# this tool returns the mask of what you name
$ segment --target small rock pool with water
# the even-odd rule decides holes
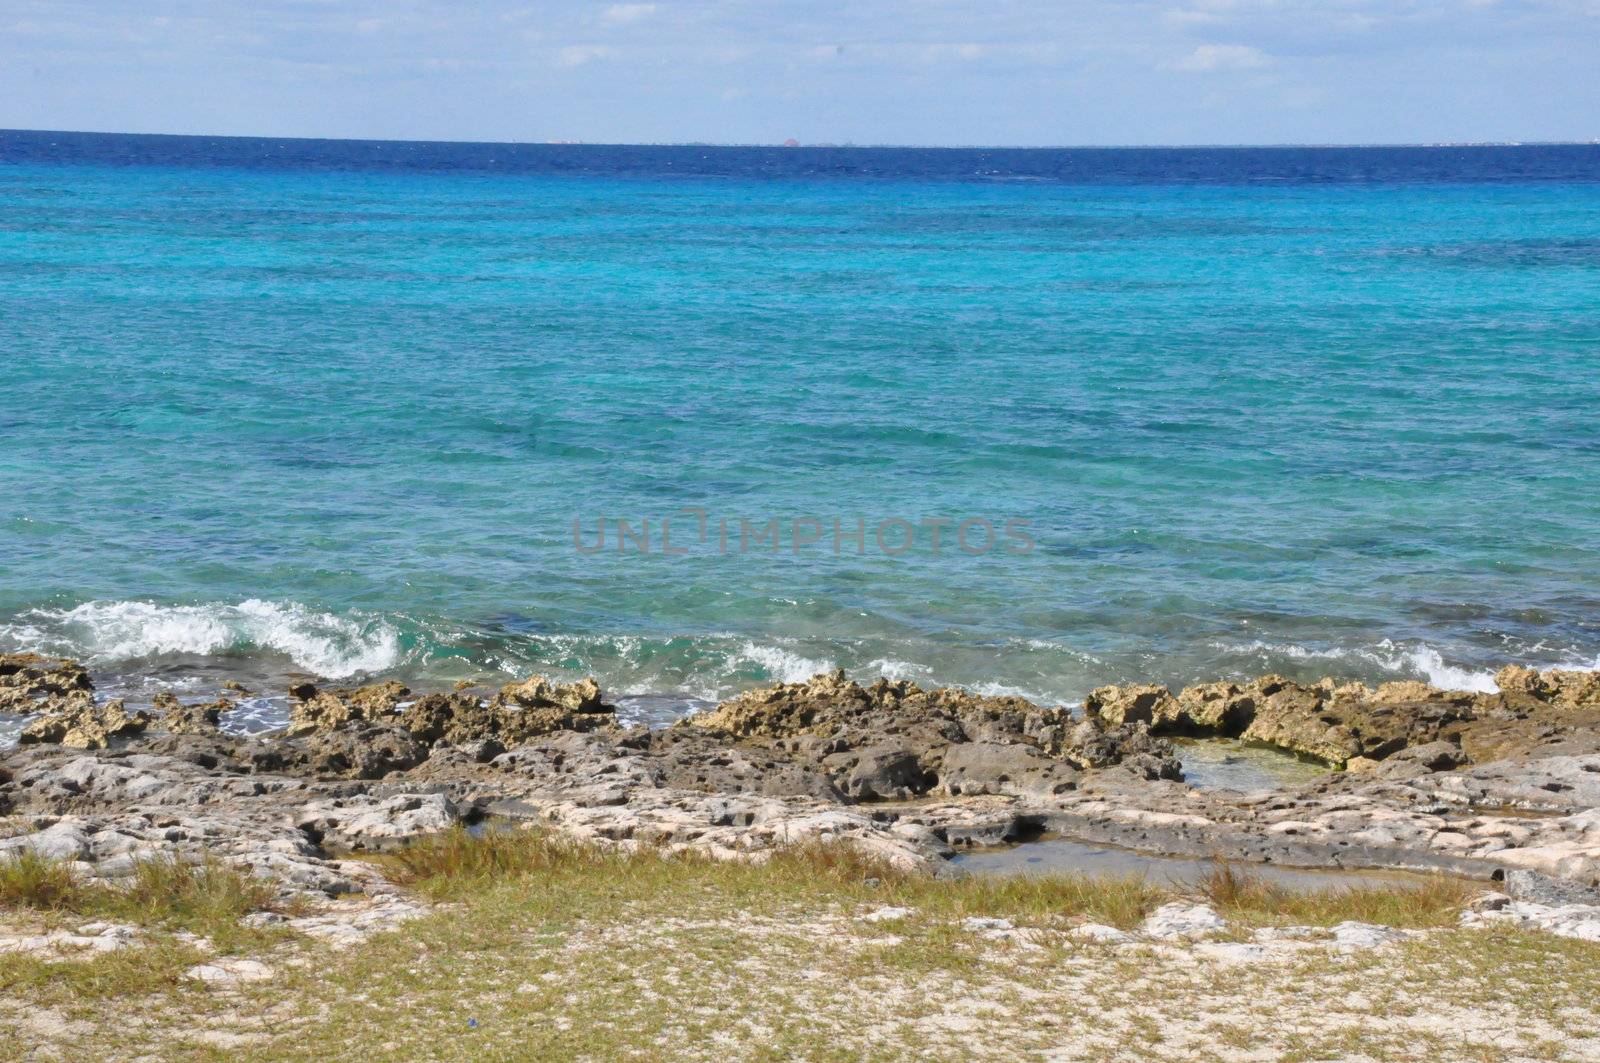
[[[1196,887],[1220,867],[1215,859],[1156,856],[1125,849],[1048,835],[1037,840],[1006,847],[973,850],[955,855],[950,863],[965,873],[980,875],[1075,875],[1088,878],[1113,879],[1140,878],[1155,886],[1183,889]],[[1262,863],[1236,863],[1232,866],[1248,878],[1266,884],[1304,892],[1357,887],[1393,887],[1418,886],[1427,881],[1424,876],[1400,871],[1298,868]]]

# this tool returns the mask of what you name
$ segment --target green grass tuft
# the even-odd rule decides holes
[[[249,913],[273,908],[275,892],[271,884],[211,857],[195,865],[162,858],[138,861],[127,879],[119,883],[84,882],[68,864],[26,851],[0,860],[0,908],[28,909],[54,917],[71,916],[106,920],[209,936],[220,947],[261,936],[238,925],[241,918]]]
[[[1225,916],[1242,922],[1326,926],[1353,921],[1408,928],[1454,926],[1463,907],[1482,890],[1481,885],[1437,875],[1388,886],[1343,887],[1308,891],[1294,890],[1270,884],[1226,862],[1220,862],[1198,885],[1203,896]]]
[[[0,859],[0,907],[24,908],[42,911],[72,910],[83,902],[85,892],[67,863],[43,857],[27,848],[12,855]]]

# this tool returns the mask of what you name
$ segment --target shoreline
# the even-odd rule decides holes
[[[1184,688],[1132,683],[1095,689],[1079,710],[881,679],[864,687],[838,671],[747,692],[669,722],[629,724],[593,680],[564,684],[537,677],[500,687],[413,691],[396,681],[345,689],[300,682],[288,689],[285,727],[262,734],[229,733],[219,725],[257,692],[225,680],[210,701],[156,693],[150,711],[96,695],[91,674],[75,661],[0,654],[0,711],[31,714],[15,748],[0,753],[0,813],[53,815],[136,811],[147,796],[162,807],[248,818],[253,801],[230,799],[230,786],[269,779],[293,806],[355,797],[368,813],[425,794],[429,811],[410,829],[378,813],[372,825],[303,827],[313,853],[331,836],[358,850],[489,816],[557,823],[582,838],[654,838],[674,844],[749,854],[780,843],[794,822],[808,821],[908,866],[938,867],[959,849],[1051,833],[1164,857],[1205,857],[1303,867],[1436,870],[1491,880],[1518,866],[1593,886],[1600,884],[1600,843],[1579,814],[1600,804],[1600,673],[1502,668],[1497,694],[1440,690],[1418,682],[1300,684],[1278,676]],[[125,778],[130,762],[142,765],[136,785]],[[88,775],[62,789],[62,773]]]
[[[38,707],[25,744],[0,752],[0,949],[35,1026],[18,1032],[23,1044],[72,1045],[85,1059],[170,1051],[182,1044],[258,1058],[406,1058],[421,1030],[469,1054],[506,1036],[560,1058],[606,1058],[661,1038],[702,1036],[684,978],[765,1002],[758,1014],[802,1035],[731,1029],[718,1036],[745,1049],[784,1043],[808,1058],[857,1042],[862,999],[882,1000],[900,1054],[1011,1058],[1023,1042],[1064,1058],[1098,1058],[1149,1040],[1103,1007],[1072,1022],[1117,1031],[1106,1044],[1059,1032],[1034,1004],[1041,989],[1080,997],[1088,986],[1135,987],[1167,1031],[1250,998],[1327,1025],[1326,987],[1418,987],[1449,1027],[1407,1021],[1400,1001],[1386,1029],[1339,1034],[1383,1059],[1420,1039],[1481,1047],[1495,1032],[1472,1018],[1497,1001],[1525,998],[1530,977],[1555,978],[1539,1005],[1571,1008],[1600,938],[1600,674],[1504,668],[1496,695],[1398,685],[1300,684],[1275,676],[1182,689],[1133,684],[1094,690],[1080,715],[1015,699],[883,680],[863,686],[836,672],[750,691],[665,727],[622,726],[599,684],[533,678],[495,688],[412,691],[395,681],[348,689],[296,684],[286,728],[273,736],[228,736],[217,727],[232,701],[159,698],[159,714],[96,698],[91,675],[73,662],[0,654],[0,704]],[[1183,743],[1206,731],[1320,756],[1326,770],[1268,789],[1199,788],[1184,780]],[[1047,852],[1058,836],[1077,848],[1045,874],[970,873],[959,857]],[[1544,1059],[1554,1034],[1520,1002],[1498,1020],[1539,1039]],[[926,1008],[963,1015],[961,1031],[925,1031]],[[1167,1058],[1208,1058],[1213,1036],[1180,1051],[1163,1044]],[[134,999],[144,1018],[131,1029],[109,1019]],[[597,1013],[574,1002],[604,999],[610,985],[629,992]],[[1159,864],[1182,859],[1190,878],[1165,882]],[[20,1021],[0,1005],[0,1029]]]

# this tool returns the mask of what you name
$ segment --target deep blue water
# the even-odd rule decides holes
[[[1138,677],[1177,681],[1264,670],[1482,685],[1495,662],[1595,663],[1600,651],[1600,147],[991,151],[401,144],[0,132],[0,647],[89,655],[104,673],[176,682],[222,668],[447,678],[512,671],[595,672],[615,691],[709,695],[830,665],[1074,701],[1096,683]],[[902,551],[903,524],[945,518],[937,551],[927,524]],[[754,534],[779,519],[780,544],[739,540]],[[618,517],[636,536],[618,548]]]

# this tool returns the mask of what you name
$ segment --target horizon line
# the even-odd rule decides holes
[[[0,127],[0,137],[11,133],[155,137],[179,139],[219,139],[324,143],[418,144],[524,147],[624,147],[813,150],[1040,151],[1101,150],[1189,150],[1244,149],[1267,150],[1318,149],[1567,147],[1600,146],[1600,138],[1585,140],[1515,140],[1223,143],[1098,143],[1021,145],[1013,144],[941,144],[825,142],[753,141],[591,141],[567,139],[501,140],[320,136],[231,133],[187,133]]]

